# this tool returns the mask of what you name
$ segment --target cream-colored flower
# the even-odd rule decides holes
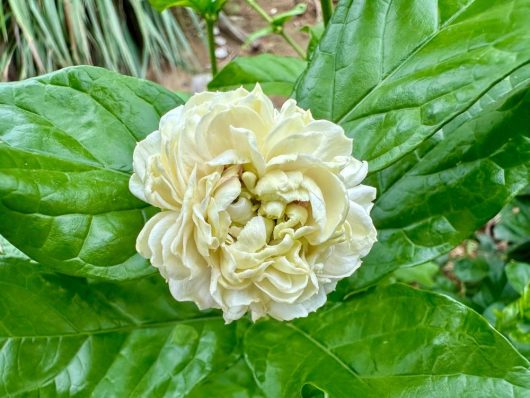
[[[248,310],[254,320],[267,314],[282,321],[304,316],[325,304],[327,293],[335,288],[337,281],[352,274],[360,265],[376,240],[376,232],[369,214],[376,189],[360,184],[367,174],[367,164],[351,157],[352,141],[346,137],[342,128],[326,120],[314,120],[310,112],[300,109],[293,100],[288,100],[278,112],[258,86],[251,92],[241,89],[224,93],[205,92],[194,96],[184,105],[171,110],[161,119],[159,129],[138,144],[134,154],[134,172],[129,187],[135,196],[163,210],[148,221],[138,237],[136,249],[154,265],[169,283],[170,292],[178,301],[194,301],[200,309],[221,308],[227,322],[241,318]]]

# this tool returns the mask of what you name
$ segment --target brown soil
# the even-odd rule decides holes
[[[217,60],[219,69],[239,55],[253,55],[265,53],[272,53],[280,55],[298,56],[292,48],[283,38],[277,35],[269,35],[256,41],[251,47],[244,48],[242,42],[230,32],[235,30],[247,35],[266,26],[266,21],[243,0],[233,0],[226,3],[225,10],[227,24],[221,23],[217,37],[218,47],[226,50],[226,57]],[[285,25],[286,32],[305,50],[308,42],[308,35],[300,30],[307,25],[313,25],[321,19],[320,4],[318,0],[258,0],[257,2],[272,16],[287,11],[299,3],[304,3],[308,6],[305,13],[294,18]],[[193,47],[200,61],[201,69],[197,71],[196,76],[181,70],[171,71],[162,76],[153,78],[166,87],[172,90],[189,91],[199,91],[203,89],[208,80],[210,65],[204,41],[199,36],[189,37]],[[227,29],[229,24],[233,29]]]

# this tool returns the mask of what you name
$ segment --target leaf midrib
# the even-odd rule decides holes
[[[41,84],[65,89],[69,89],[82,94],[84,96],[89,98],[95,103],[102,109],[114,118],[124,129],[133,140],[134,142],[138,142],[138,138],[134,134],[129,126],[127,126],[123,120],[111,110],[101,102],[89,93],[79,89],[72,86],[58,84],[50,81],[44,81],[37,79],[35,81]],[[144,102],[146,101],[141,98]],[[153,104],[148,104],[151,106]]]
[[[458,11],[443,24],[439,26],[437,30],[428,36],[412,51],[405,57],[392,69],[375,85],[358,101],[352,105],[350,110],[334,119],[336,119],[336,123],[341,124],[366,100],[380,87],[383,85],[400,70],[403,66],[407,64],[409,60],[428,44],[434,38],[445,29],[456,19],[474,4],[477,0],[473,0]],[[388,3],[390,8],[392,1]],[[384,48],[383,44],[382,48]]]
[[[504,377],[475,374],[462,372],[463,373],[448,373],[426,374],[421,373],[413,374],[378,375],[360,375],[352,368],[331,351],[332,350],[303,330],[290,323],[286,323],[286,326],[298,333],[308,340],[317,347],[328,355],[347,371],[354,376],[354,378],[372,390],[374,387],[365,382],[365,379],[375,379],[398,378],[412,378],[425,376],[426,377],[451,377],[464,375],[465,376],[499,380],[503,381],[513,386],[516,386],[522,388],[526,388],[527,386],[508,380]],[[521,355],[523,359],[525,358]]]
[[[136,330],[160,328],[181,324],[201,322],[211,322],[221,320],[224,318],[220,315],[216,315],[214,316],[209,316],[186,319],[180,319],[160,322],[156,322],[130,325],[105,329],[84,331],[77,333],[38,334],[34,335],[12,335],[0,336],[0,339],[28,339],[51,338],[62,338],[99,335],[110,333],[129,333]]]
[[[334,353],[326,346],[312,336],[301,329],[297,327],[291,323],[286,323],[286,326],[298,333],[308,340],[326,354],[330,356],[334,360],[357,380],[368,387],[368,384],[364,382],[360,376],[353,368],[349,366],[343,361]]]
[[[530,60],[528,60],[519,64],[505,74],[494,81],[478,94],[470,104],[460,111],[456,113],[438,125],[433,127],[433,129],[429,134],[424,137],[423,142],[438,132],[442,130],[452,122],[465,113],[478,103],[493,89],[504,80],[508,78],[524,67],[530,65]],[[418,148],[418,145],[407,152],[403,152],[400,156],[396,156],[392,161],[376,168],[371,169],[368,174],[369,176],[379,171],[386,169],[400,160]],[[422,155],[422,159],[426,157],[440,143],[436,143]],[[389,190],[391,186],[398,182],[403,176],[393,182],[386,190],[385,193]],[[388,154],[389,150],[381,155],[378,156],[374,159],[379,159]],[[465,120],[458,126],[455,129],[459,128],[460,126],[473,118],[474,116],[469,119]],[[415,166],[408,171],[404,174],[408,174]]]
[[[98,165],[94,163],[85,162],[80,160],[53,154],[44,151],[36,150],[25,147],[20,147],[14,146],[5,141],[0,140],[0,149],[1,151],[2,144],[17,151],[31,155],[41,156],[51,161],[57,160],[74,165],[90,168],[90,170],[58,170],[43,168],[36,169],[22,168],[18,167],[10,169],[22,170],[38,170],[53,171],[65,173],[83,172],[99,170],[105,172],[113,173],[130,178],[132,173],[127,172],[112,168],[106,168],[103,164]],[[0,168],[1,169],[9,169],[11,168]],[[132,156],[131,158],[131,164],[132,162]]]

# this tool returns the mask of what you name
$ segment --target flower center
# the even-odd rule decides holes
[[[294,238],[298,238],[312,231],[314,227],[305,227],[311,214],[311,210],[307,193],[300,187],[301,177],[300,173],[289,174],[281,171],[271,171],[260,178],[247,166],[230,166],[223,171],[223,176],[228,175],[232,178],[237,179],[240,185],[240,192],[238,196],[226,209],[231,221],[225,240],[226,245],[235,243],[244,227],[255,217],[262,217],[266,227],[266,243],[272,245],[280,241],[287,234],[291,234]],[[235,173],[233,167],[237,168]]]

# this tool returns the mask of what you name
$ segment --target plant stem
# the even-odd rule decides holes
[[[304,51],[297,43],[293,38],[284,31],[283,26],[274,26],[274,21],[260,5],[254,0],[245,0],[247,4],[255,10],[266,22],[270,24],[273,29],[273,32],[280,35],[296,52],[301,58],[305,59],[306,55]]]
[[[327,26],[333,12],[333,7],[332,0],[320,0],[321,4],[322,14],[324,25]]]
[[[304,51],[291,36],[290,36],[282,29],[279,33],[280,36],[284,38],[287,43],[294,49],[301,58],[305,59],[306,55]]]
[[[207,29],[207,37],[208,43],[209,55],[211,66],[211,72],[213,78],[217,73],[217,61],[215,53],[214,27],[217,18],[209,17],[205,18]]]
[[[257,4],[255,0],[246,0],[247,4],[253,8],[262,18],[270,24],[272,24],[273,20],[272,19],[262,7],[258,4]]]

